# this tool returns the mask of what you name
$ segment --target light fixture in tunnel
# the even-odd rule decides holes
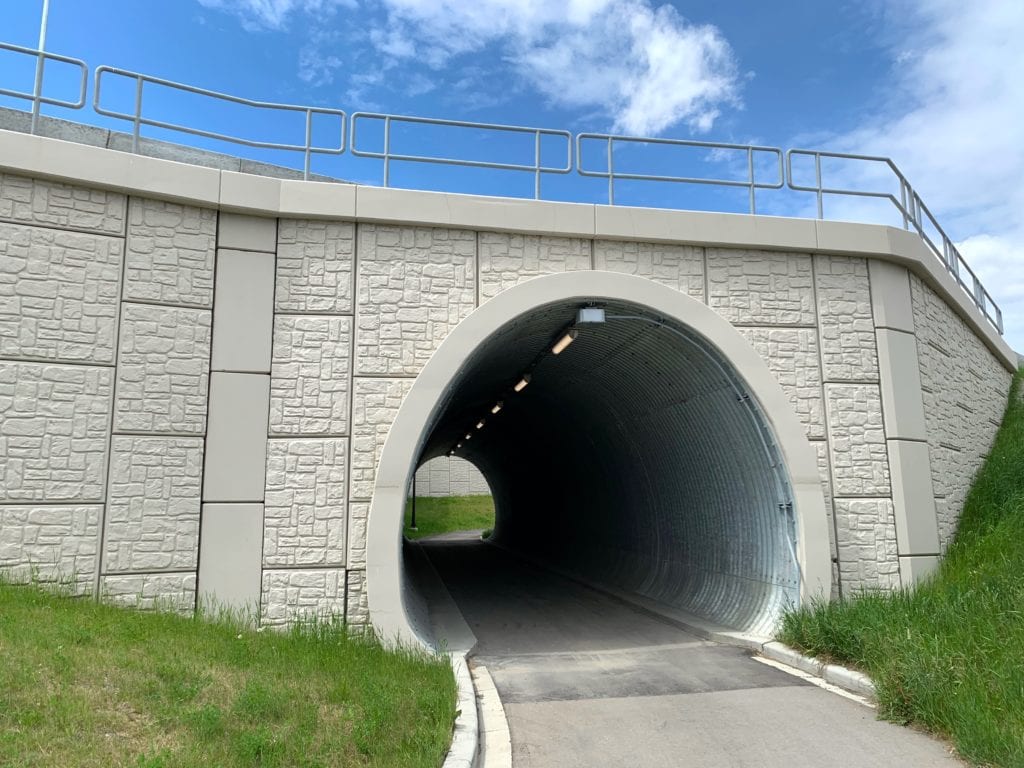
[[[462,444],[463,445],[461,442],[457,444],[456,449],[462,448]]]
[[[491,412],[492,414],[496,414],[500,412],[503,407],[503,402],[499,401],[492,407]]]
[[[570,329],[558,340],[552,348],[552,353],[556,355],[560,354],[563,351],[574,341],[578,334],[577,329]]]
[[[514,392],[521,392],[530,382],[530,378],[531,378],[528,374],[524,374],[514,387]]]
[[[485,425],[485,421],[486,420],[482,419],[476,424],[476,429],[481,429]]]
[[[587,307],[578,309],[576,324],[589,323],[604,323],[606,318],[605,315],[605,309],[597,307]]]
[[[467,433],[465,436],[465,440],[469,441],[472,437],[472,433]]]

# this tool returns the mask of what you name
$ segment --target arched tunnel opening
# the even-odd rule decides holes
[[[761,634],[770,632],[783,607],[800,601],[800,582],[793,501],[787,472],[768,421],[741,376],[716,348],[689,327],[635,302],[571,299],[548,303],[512,318],[477,346],[447,387],[424,434],[416,466],[440,455],[462,456],[483,471],[496,503],[493,544],[596,584],[647,598],[732,629]],[[601,309],[581,317],[580,309]]]

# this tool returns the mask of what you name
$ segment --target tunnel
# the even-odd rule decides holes
[[[492,544],[599,587],[674,609],[724,628],[764,636],[771,632],[784,608],[797,605],[811,593],[827,593],[828,556],[824,506],[810,448],[787,400],[756,354],[730,325],[697,301],[643,279],[589,272],[584,280],[552,275],[517,287],[515,301],[500,295],[462,322],[480,326],[453,348],[427,378],[430,386],[411,392],[384,447],[371,517],[372,548],[397,552],[399,606],[391,595],[392,612],[402,613],[419,636],[429,635],[407,545],[383,539],[390,490],[402,491],[416,467],[438,455],[457,455],[477,465],[489,483],[496,504]],[[377,569],[369,572],[372,617],[376,598],[385,601],[382,557]]]

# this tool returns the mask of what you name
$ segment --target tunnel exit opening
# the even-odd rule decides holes
[[[489,482],[495,502],[494,544],[588,581],[663,604],[729,628],[762,635],[770,632],[784,607],[828,590],[829,567],[825,509],[813,453],[786,398],[758,356],[733,328],[701,303],[647,280],[604,273],[541,277],[510,290],[478,309],[453,332],[424,370],[399,413],[382,453],[369,527],[368,572],[371,616],[381,631],[430,638],[424,607],[402,551],[400,524],[389,525],[389,496],[403,497],[414,467],[438,455],[461,456],[479,467]]]

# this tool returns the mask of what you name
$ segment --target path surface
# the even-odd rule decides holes
[[[479,641],[472,656],[491,671],[509,720],[515,768],[634,766],[792,768],[840,765],[852,768],[890,766],[957,766],[944,745],[920,733],[876,720],[874,710],[756,661],[745,650],[706,641],[596,591],[537,568],[479,541],[456,535],[424,541],[424,547]]]

